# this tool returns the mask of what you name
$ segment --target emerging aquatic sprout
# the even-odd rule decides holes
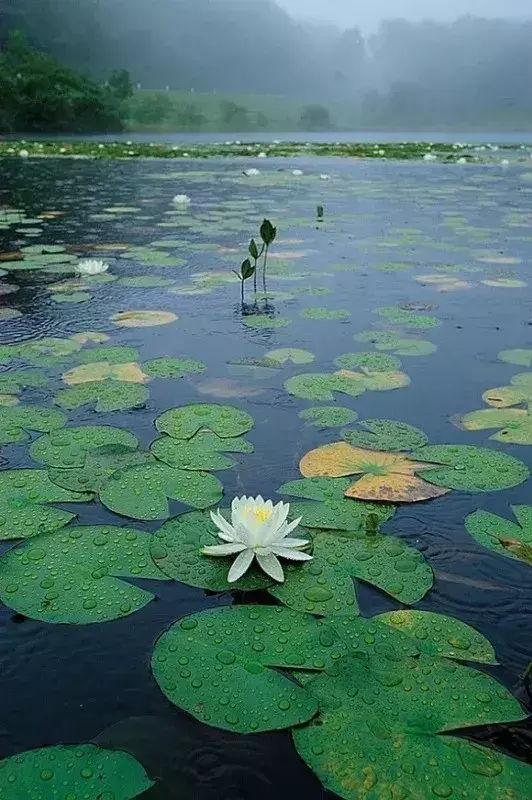
[[[317,212],[316,210],[318,222],[319,221],[323,221],[324,217],[324,208],[321,204],[317,206]]]
[[[265,295],[267,291],[266,284],[266,269],[269,246],[272,244],[275,239],[277,234],[277,230],[268,219],[264,219],[260,229],[260,234],[263,244],[264,242],[263,283],[263,288]]]
[[[80,274],[90,276],[101,274],[107,271],[110,266],[102,260],[92,259],[84,259],[79,261],[76,267],[76,271]]]
[[[244,307],[244,285],[245,281],[255,274],[255,266],[252,265],[249,259],[245,259],[241,265],[240,272],[233,270],[234,274],[236,274],[241,283],[241,303]]]
[[[190,205],[191,201],[190,197],[185,194],[179,194],[175,195],[172,202],[176,205],[184,207],[188,207]]]
[[[228,582],[233,583],[243,576],[256,558],[259,566],[269,577],[280,583],[284,582],[284,573],[279,558],[297,561],[308,561],[312,559],[310,555],[300,551],[310,542],[296,538],[287,537],[299,525],[301,517],[288,524],[286,521],[291,505],[280,502],[274,506],[271,500],[265,501],[260,495],[255,498],[245,496],[234,498],[231,508],[231,523],[225,520],[219,510],[211,513],[211,519],[218,529],[218,534],[225,544],[204,547],[201,552],[206,555],[223,557],[237,555],[228,573]]]
[[[253,260],[253,264],[254,292],[256,296],[257,290],[257,274],[258,260],[262,255],[264,251],[265,246],[263,243],[260,251],[253,237],[250,242],[248,250],[250,255]]]

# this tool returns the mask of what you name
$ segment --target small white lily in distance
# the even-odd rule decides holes
[[[184,206],[189,206],[191,202],[191,200],[189,196],[185,194],[177,194],[179,195],[175,195],[173,199],[173,203],[176,205],[186,207]]]
[[[269,577],[280,583],[284,582],[284,574],[279,558],[297,561],[309,561],[313,557],[300,550],[309,544],[308,540],[287,537],[291,532],[295,530],[301,521],[301,517],[290,523],[286,522],[291,505],[281,502],[274,506],[271,500],[265,501],[260,495],[255,498],[244,496],[233,500],[231,508],[231,524],[222,515],[219,509],[215,512],[211,512],[211,519],[218,529],[218,535],[226,544],[203,547],[201,552],[206,555],[223,557],[237,555],[228,573],[228,582],[233,583],[242,577],[250,567],[255,557],[259,566]]]
[[[102,260],[94,259],[84,259],[79,261],[76,267],[76,271],[80,274],[90,276],[101,274],[107,271],[110,266]]]

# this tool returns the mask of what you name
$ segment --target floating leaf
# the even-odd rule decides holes
[[[145,374],[137,363],[119,363],[115,364],[106,362],[95,362],[86,364],[73,368],[62,375],[63,382],[70,386],[81,384],[92,383],[104,381],[113,381],[129,383],[144,383],[149,380],[149,376]]]
[[[367,432],[355,429],[344,429],[341,434],[345,441],[352,445],[377,450],[387,450],[393,452],[412,450],[423,446],[428,443],[428,438],[424,432],[406,423],[389,420],[369,419],[358,423],[360,427],[365,428]]]
[[[495,279],[482,280],[481,283],[487,286],[497,288],[512,289],[525,288],[529,285],[524,281],[515,279],[505,278],[493,278]]]
[[[427,329],[440,326],[442,323],[438,318],[431,316],[424,316],[405,311],[394,306],[384,307],[375,309],[374,313],[384,317],[391,323],[417,329]]]
[[[281,328],[291,324],[292,320],[291,319],[277,316],[273,317],[265,314],[259,314],[257,315],[251,315],[243,317],[242,320],[243,324],[250,328],[260,329],[277,328]]]
[[[55,746],[23,752],[0,761],[0,796],[6,800],[45,800],[82,797],[86,800],[130,800],[144,793],[153,785],[142,766],[129,753],[106,749],[89,744]]]
[[[438,446],[427,446],[415,451],[411,456],[416,460],[442,464],[441,467],[429,469],[424,472],[424,479],[438,486],[470,492],[486,492],[506,489],[523,483],[529,476],[529,470],[523,462],[511,456],[492,449],[461,445],[440,445]]]
[[[83,467],[88,453],[96,454],[103,451],[110,446],[119,446],[125,449],[134,450],[138,447],[138,439],[131,433],[121,428],[116,428],[108,426],[87,426],[67,428],[46,434],[35,440],[30,449],[30,455],[34,460],[45,464],[49,467],[66,468],[76,468]]]
[[[152,593],[119,579],[124,578],[147,578],[166,580],[149,555],[151,534],[134,529],[100,525],[96,526],[74,526],[59,532],[43,534],[36,540],[24,543],[6,552],[0,559],[0,598],[10,608],[31,618],[51,623],[84,624],[103,622],[127,616],[147,605],[153,598]]]
[[[48,473],[50,480],[59,486],[73,491],[84,492],[88,491],[98,493],[109,477],[117,471],[133,465],[143,464],[149,461],[153,461],[153,456],[148,452],[129,449],[119,445],[110,445],[95,453],[87,453],[83,467],[66,469],[62,468],[49,468]]]
[[[148,361],[143,364],[143,368],[148,376],[155,378],[181,378],[188,374],[200,374],[204,372],[207,367],[202,362],[186,358],[180,358],[162,357]]]
[[[527,410],[519,409],[490,408],[472,412],[463,416],[460,420],[460,426],[470,431],[503,428],[489,438],[496,441],[523,445],[532,444],[532,415]]]
[[[394,351],[396,355],[407,356],[419,356],[428,355],[436,351],[437,347],[430,342],[421,339],[407,338],[403,338],[393,333],[377,331],[367,331],[357,334],[352,337],[357,341],[373,343],[378,350],[387,350]]]
[[[372,619],[381,622],[414,638],[417,646],[422,653],[429,655],[480,663],[496,664],[495,652],[490,642],[475,629],[457,619],[432,612],[407,609],[388,612],[377,616]]]
[[[170,324],[178,319],[177,315],[171,312],[164,311],[142,310],[133,310],[120,312],[111,316],[110,319],[120,327],[149,327]]]
[[[365,376],[352,373],[348,375],[337,373],[310,373],[297,375],[287,380],[284,385],[287,392],[298,397],[314,401],[331,401],[335,400],[333,392],[343,393],[356,398],[366,391]]]
[[[344,442],[337,442],[312,450],[303,457],[299,465],[300,471],[305,477],[317,477],[321,476],[338,477],[360,474],[364,475],[344,492],[345,496],[363,500],[395,502],[416,502],[444,495],[446,491],[438,490],[415,475],[415,472],[430,468],[425,464],[417,463],[402,455],[372,451],[354,447]]]
[[[109,340],[110,337],[106,334],[102,332],[95,332],[88,331],[75,334],[71,337],[72,340],[80,345],[83,345],[92,342],[101,344]]]
[[[72,410],[88,404],[95,405],[95,412],[109,412],[143,407],[149,398],[149,391],[145,386],[133,383],[124,383],[105,380],[85,383],[65,389],[61,389],[54,398],[54,404],[66,409]]]
[[[364,372],[360,373],[347,370],[343,370],[335,374],[347,379],[356,380],[363,380],[366,389],[372,391],[388,391],[405,387],[410,384],[410,377],[401,371],[383,372],[378,371],[374,372]]]
[[[300,315],[307,319],[318,320],[349,319],[351,315],[351,312],[347,310],[335,310],[322,307],[309,307],[301,310]]]
[[[366,352],[360,353],[347,353],[336,358],[333,363],[341,368],[347,370],[352,370],[361,369],[364,373],[399,371],[401,366],[401,361],[394,356],[386,355],[382,353]]]
[[[508,557],[530,563],[526,549],[532,547],[532,506],[522,505],[511,505],[510,507],[517,520],[517,524],[507,519],[483,510],[479,510],[467,516],[465,522],[466,529],[481,545]]]
[[[223,494],[223,486],[216,477],[208,473],[174,469],[162,463],[150,463],[119,471],[113,474],[100,490],[100,500],[108,508],[116,513],[137,519],[152,520],[167,518],[170,514],[167,497],[196,508],[203,509],[218,503]]]
[[[317,701],[303,688],[282,674],[279,669],[324,669],[333,657],[338,656],[343,648],[334,644],[337,637],[332,630],[313,618],[281,607],[259,606],[235,606],[206,611],[183,618],[157,640],[152,660],[153,674],[161,689],[171,702],[211,726],[242,733],[247,733],[281,729],[301,724],[312,718],[317,710]]]
[[[223,439],[209,431],[200,431],[190,440],[177,440],[169,436],[164,437],[153,442],[150,448],[156,458],[172,467],[187,470],[212,471],[229,469],[236,464],[233,460],[223,455],[224,452],[251,453],[255,450],[252,445],[240,438],[227,438]]]
[[[283,348],[266,352],[266,357],[271,360],[279,363],[283,365],[288,364],[303,364],[310,363],[315,360],[314,354],[309,351],[293,348]]]
[[[215,592],[235,590],[254,590],[266,588],[272,584],[272,580],[254,564],[241,579],[229,585],[227,579],[229,568],[226,559],[207,557],[200,550],[205,546],[220,544],[218,530],[212,522],[208,513],[199,511],[185,513],[171,519],[164,523],[152,538],[151,555],[158,567],[168,576],[185,584]]]
[[[528,368],[532,367],[532,348],[524,348],[522,349],[513,349],[500,351],[498,354],[498,358],[504,362],[520,366],[528,367]]]
[[[529,795],[532,788],[532,771],[524,764],[460,738],[438,736],[441,732],[462,727],[523,719],[523,713],[519,705],[504,688],[491,677],[444,659],[434,659],[429,656],[399,659],[395,654],[384,653],[376,656],[355,655],[339,659],[334,674],[320,673],[304,685],[320,703],[320,716],[308,725],[294,729],[293,735],[297,751],[326,787],[346,800],[391,796],[425,799],[429,790],[435,797],[467,796],[486,799],[505,796],[517,800]]]
[[[0,444],[4,445],[29,439],[29,431],[48,432],[64,427],[67,422],[66,416],[58,411],[30,406],[24,406],[20,408],[8,408],[0,409]]]
[[[9,394],[0,394],[0,407],[12,407],[18,405],[20,402],[19,398],[15,395]]]
[[[166,433],[173,438],[182,439],[191,439],[199,430],[209,430],[222,438],[232,438],[247,433],[254,425],[253,418],[245,412],[230,406],[215,404],[195,404],[171,409],[160,416],[155,422],[156,428],[162,433]]]
[[[166,287],[175,283],[175,281],[171,279],[162,277],[145,275],[140,276],[124,277],[119,279],[118,284],[134,288],[161,288]]]
[[[93,298],[89,293],[83,292],[78,292],[68,293],[63,293],[51,294],[50,299],[56,303],[62,303],[77,304],[89,301]]]
[[[337,406],[326,406],[307,409],[299,413],[299,418],[316,427],[337,427],[354,422],[358,416],[356,412],[348,408]]]
[[[105,362],[112,365],[138,361],[139,357],[138,351],[132,347],[120,346],[95,347],[81,351],[75,358],[81,364],[92,364],[100,362]]]
[[[532,403],[532,390],[519,386],[507,386],[503,387],[498,387],[490,389],[483,393],[482,398],[487,404],[497,409],[506,408],[525,403]]]
[[[47,380],[45,376],[40,373],[29,370],[14,370],[7,372],[0,372],[0,393],[11,394],[16,394],[20,393],[21,388],[40,388],[46,386]]]

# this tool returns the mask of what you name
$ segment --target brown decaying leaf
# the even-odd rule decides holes
[[[532,565],[532,547],[524,542],[517,539],[509,538],[500,538],[499,541],[502,546],[511,553],[524,562]]]
[[[118,364],[111,364],[108,362],[96,362],[76,367],[63,374],[62,381],[68,385],[76,385],[89,382],[108,380],[136,383],[145,383],[150,380],[149,376],[143,373],[139,365],[134,362],[130,362]]]
[[[347,497],[361,500],[374,501],[380,501],[393,503],[414,502],[424,501],[445,495],[449,490],[429,484],[415,475],[395,474],[389,474],[384,476],[372,475],[365,475],[349,487],[343,494]]]
[[[23,260],[23,254],[18,251],[13,251],[11,252],[0,253],[0,261],[4,262],[15,261],[19,261]]]

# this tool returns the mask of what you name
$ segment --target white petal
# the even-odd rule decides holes
[[[277,547],[272,547],[272,551],[275,555],[289,560],[298,561],[307,561],[312,560],[313,557],[307,553],[302,552],[291,548]]]
[[[297,549],[305,547],[309,544],[309,540],[307,540],[296,538],[283,538],[277,543],[273,546],[279,546],[285,548],[295,548]]]
[[[281,502],[276,505],[277,513],[277,523],[280,528],[286,521],[290,508],[290,504],[285,503]]]
[[[211,520],[219,530],[219,537],[228,541],[237,541],[238,537],[236,531],[225,519],[221,514],[219,510],[215,512],[210,511]]]
[[[201,552],[206,555],[215,556],[227,556],[239,553],[246,549],[245,544],[233,543],[229,543],[227,544],[216,545],[210,546],[206,546],[201,549]]]
[[[266,555],[257,555],[257,560],[261,568],[265,573],[276,581],[281,583],[284,582],[284,575],[282,567],[280,563],[274,554],[272,553]]]
[[[280,529],[276,538],[277,541],[280,541],[288,536],[288,534],[297,528],[303,518],[301,517],[289,524],[284,526]]]
[[[254,557],[254,552],[250,549],[245,549],[236,558],[229,571],[227,579],[229,583],[233,583],[242,577],[250,567]]]

